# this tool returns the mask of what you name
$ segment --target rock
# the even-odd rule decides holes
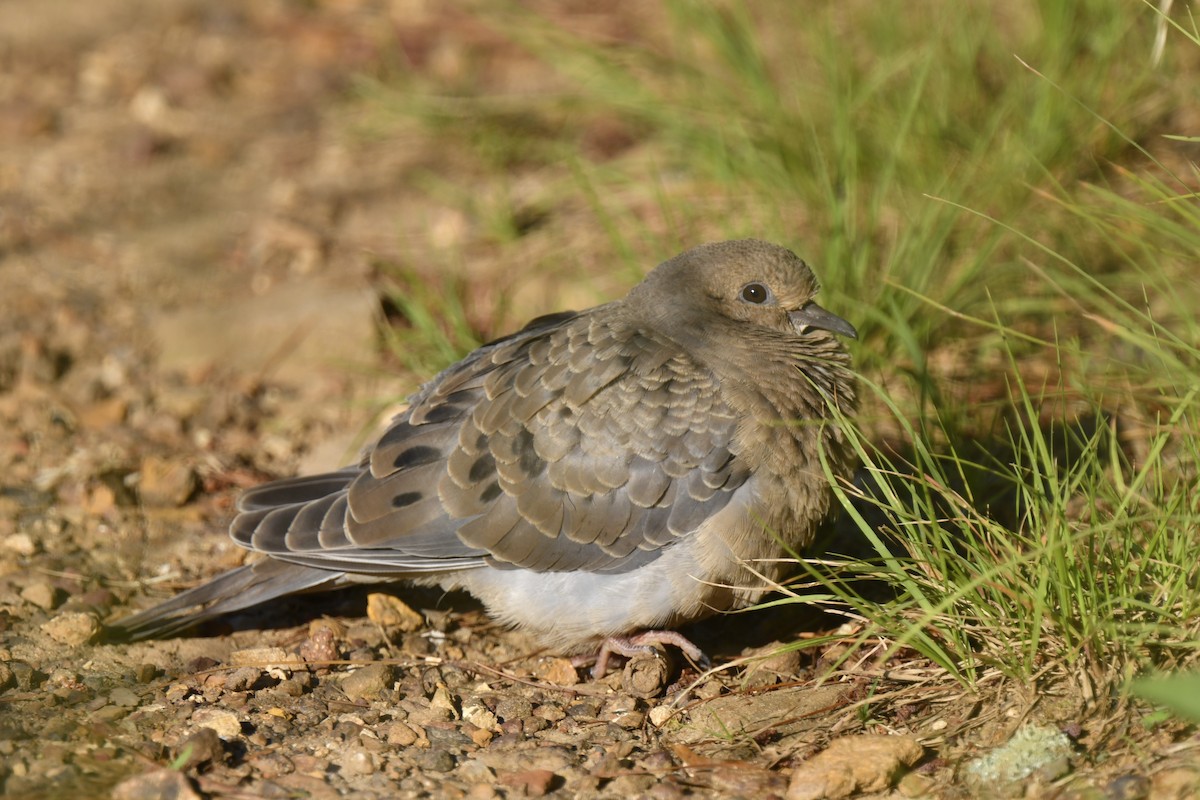
[[[487,783],[474,783],[470,788],[466,796],[470,800],[494,800],[501,796],[493,786]]]
[[[494,732],[499,730],[499,723],[496,714],[477,701],[464,703],[462,711],[463,719],[480,729]]]
[[[296,657],[289,654],[280,647],[257,647],[239,650],[231,652],[229,656],[229,664],[235,667],[252,667],[264,670],[281,670],[286,671],[298,667],[303,666]]]
[[[1152,788],[1150,780],[1142,775],[1131,774],[1118,777],[1108,782],[1104,788],[1104,795],[1109,800],[1145,800],[1151,796],[1150,792]],[[1155,798],[1162,795],[1154,795]]]
[[[181,772],[168,768],[161,768],[126,780],[114,787],[111,794],[112,800],[201,800],[201,796],[196,792],[191,783]]]
[[[533,749],[507,750],[492,748],[479,751],[475,757],[490,768],[500,772],[548,771],[557,774],[572,770],[578,762],[573,751],[565,746],[543,744]]]
[[[561,686],[573,686],[579,683],[578,670],[569,658],[552,657],[539,660],[534,673],[536,677],[546,682]]]
[[[622,673],[622,685],[627,692],[637,698],[648,699],[657,697],[670,682],[671,666],[665,657],[654,655],[634,657],[627,662]]]
[[[241,723],[237,715],[230,711],[224,709],[209,707],[203,707],[195,710],[191,717],[191,722],[194,726],[213,729],[222,739],[229,740],[239,738],[242,732]]]
[[[1200,769],[1188,767],[1177,767],[1159,771],[1153,776],[1151,788],[1151,796],[1163,800],[1183,800],[1200,796]]]
[[[256,667],[242,667],[235,670],[226,677],[224,687],[226,691],[235,692],[242,692],[251,690],[258,682],[262,677],[263,671]]]
[[[434,706],[430,705],[415,710],[410,713],[408,720],[409,724],[415,724],[421,726],[427,726],[450,722],[456,718],[453,709],[442,706]]]
[[[79,411],[78,420],[80,427],[88,430],[99,431],[119,425],[125,421],[128,412],[129,402],[124,398],[115,396],[88,405]]]
[[[344,754],[338,763],[342,771],[352,775],[367,775],[376,772],[378,768],[375,756],[370,752],[357,746]]]
[[[140,697],[133,691],[124,687],[118,687],[109,694],[109,702],[116,706],[128,708],[133,708],[138,706],[141,701]]]
[[[38,548],[36,543],[28,533],[22,532],[7,535],[0,544],[0,551],[20,556],[28,557],[37,553]]]
[[[388,728],[387,737],[387,742],[398,747],[407,747],[412,745],[417,742],[420,737],[412,728],[403,722],[395,722]]]
[[[406,604],[396,596],[384,593],[370,593],[367,599],[367,615],[370,620],[378,625],[390,635],[393,631],[403,633],[415,631],[424,626],[424,617]]]
[[[25,587],[20,593],[22,599],[41,609],[48,611],[58,607],[64,598],[65,594],[60,588],[55,587],[47,581],[37,581]]]
[[[130,713],[130,708],[107,704],[93,711],[89,716],[89,722],[93,724],[99,724],[104,725],[109,724],[126,716]]]
[[[920,759],[924,749],[915,739],[907,736],[862,735],[839,738],[833,741],[827,749],[798,766],[793,773],[787,792],[787,800],[818,800],[849,797],[856,793],[874,793],[886,791],[903,770]]]
[[[312,622],[309,627],[309,637],[300,645],[299,654],[307,663],[326,664],[340,659],[340,654],[337,642],[346,632],[344,626],[331,620],[320,619]]]
[[[756,694],[745,693],[721,694],[709,683],[712,692],[697,695],[711,698],[689,710],[677,709],[675,720],[667,723],[671,743],[691,744],[710,738],[714,729],[727,730],[760,730],[769,727],[780,737],[819,727],[812,721],[843,701],[845,688],[835,683],[813,686],[794,687]],[[651,720],[658,718],[652,713]]]
[[[495,780],[495,775],[494,771],[480,760],[472,758],[465,761],[460,762],[457,775],[465,782],[475,784],[491,784]]]
[[[454,770],[456,763],[453,755],[445,749],[432,749],[417,756],[414,760],[417,767],[430,772],[444,773]]]
[[[497,776],[497,782],[502,785],[511,787],[523,792],[525,796],[538,797],[546,795],[553,788],[558,776],[552,771],[544,769],[529,769],[517,772],[501,773]]]
[[[181,770],[193,769],[208,763],[217,764],[223,763],[225,759],[225,749],[218,732],[210,727],[201,727],[183,740],[174,751],[174,766]]]
[[[630,711],[612,718],[611,723],[622,729],[631,731],[640,729],[644,724],[646,717],[645,713],[638,711]]]
[[[902,777],[895,788],[905,798],[927,798],[932,796],[936,781],[928,775],[923,775],[916,772],[909,772]]]
[[[435,688],[433,695],[430,699],[430,709],[435,711],[441,709],[449,713],[449,718],[456,719],[462,718],[454,698],[446,685],[442,684]]]
[[[500,697],[495,706],[494,712],[501,721],[508,722],[526,719],[533,714],[533,704],[527,697],[517,694]]]
[[[1069,770],[1068,758],[1073,751],[1070,739],[1056,727],[1034,724],[1027,724],[1018,729],[1005,744],[968,763],[963,772],[964,779],[971,785],[992,790],[996,787],[1016,783],[1038,772],[1045,781],[1053,780]]]
[[[45,681],[47,676],[36,668],[22,661],[8,661],[6,665],[12,677],[11,681],[18,690],[25,691],[35,689]]]
[[[63,644],[74,647],[93,643],[98,637],[102,628],[99,622],[92,614],[82,612],[68,612],[59,615],[45,623],[40,628],[52,638]]]
[[[390,693],[395,683],[395,671],[393,665],[381,663],[373,663],[345,675],[341,681],[341,686],[347,697],[353,700],[378,700],[386,693]]]
[[[651,723],[656,727],[660,728],[673,718],[677,716],[675,710],[669,706],[656,706],[648,711],[648,717]]]
[[[472,742],[477,747],[486,747],[495,737],[495,732],[477,727],[470,723],[463,725],[463,730],[468,735]]]
[[[142,461],[139,474],[138,494],[141,501],[146,507],[163,508],[174,508],[182,506],[189,501],[199,486],[197,475],[191,465],[176,460],[154,456],[149,456]]]
[[[752,659],[746,669],[743,685],[747,687],[760,687],[773,685],[782,681],[794,679],[802,669],[800,650],[793,648],[789,649],[786,645],[776,642],[751,653],[743,655]]]
[[[787,788],[787,777],[775,771],[754,767],[748,764],[736,764],[728,766],[718,766],[713,769],[710,780],[712,788],[722,796],[739,797],[781,797]]]
[[[289,774],[295,771],[295,767],[292,761],[282,754],[275,752],[268,752],[253,757],[247,760],[263,778],[268,779]]]

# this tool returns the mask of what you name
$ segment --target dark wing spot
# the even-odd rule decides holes
[[[546,462],[539,457],[534,447],[534,435],[527,429],[523,428],[517,436],[516,447],[518,454],[518,465],[528,478],[534,478],[540,475],[546,468]]]
[[[394,508],[402,508],[413,504],[421,500],[423,495],[419,492],[406,492],[393,497],[392,504]]]
[[[417,445],[402,452],[395,458],[394,467],[399,470],[407,469],[432,463],[440,459],[442,455],[440,451],[433,447],[422,445]]]
[[[468,474],[468,478],[471,483],[477,483],[495,471],[495,459],[489,454],[484,454],[477,459],[471,466]]]
[[[502,494],[502,490],[498,482],[492,481],[484,490],[480,496],[481,502],[490,503]]]

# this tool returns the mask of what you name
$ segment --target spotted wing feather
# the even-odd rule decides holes
[[[278,482],[248,493],[232,532],[241,544],[293,563],[384,575],[401,575],[491,565],[536,570],[625,571],[653,559],[666,545],[693,532],[724,506],[750,475],[731,450],[737,419],[721,398],[714,378],[670,343],[612,318],[603,306],[587,315],[562,315],[477,351],[427,384],[358,466],[320,477]]]

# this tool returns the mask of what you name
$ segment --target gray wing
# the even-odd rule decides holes
[[[725,505],[749,474],[732,447],[736,418],[721,399],[715,379],[672,344],[643,331],[617,324],[606,306],[581,315],[559,315],[485,347],[435,378],[415,397],[409,411],[397,418],[359,466],[333,473],[268,484],[246,493],[231,533],[243,545],[293,563],[337,571],[402,576],[489,565],[539,570],[625,571],[653,559],[669,543],[692,532]]]

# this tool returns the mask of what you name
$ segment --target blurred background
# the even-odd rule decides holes
[[[397,391],[481,340],[502,334],[535,314],[612,299],[657,262],[699,241],[754,235],[789,245],[815,266],[825,285],[824,301],[864,330],[858,364],[873,375],[910,373],[990,402],[1005,393],[994,325],[1012,326],[1042,338],[1112,338],[1079,312],[1091,279],[1168,325],[1173,315],[1190,318],[1194,253],[1145,218],[1176,220],[1195,181],[1196,142],[1179,139],[1200,127],[1196,74],[1200,50],[1149,5],[1081,0],[1002,3],[624,3],[359,1],[241,3],[114,0],[85,4],[51,1],[0,6],[4,67],[0,85],[0,277],[9,325],[54,350],[80,345],[47,341],[39,324],[63,338],[121,326],[146,338],[166,371],[257,369],[283,382],[325,391],[351,368],[409,367]],[[11,334],[1,356],[9,374],[17,370]],[[1060,366],[1024,352],[1043,373]],[[379,338],[377,309],[390,320]]]

